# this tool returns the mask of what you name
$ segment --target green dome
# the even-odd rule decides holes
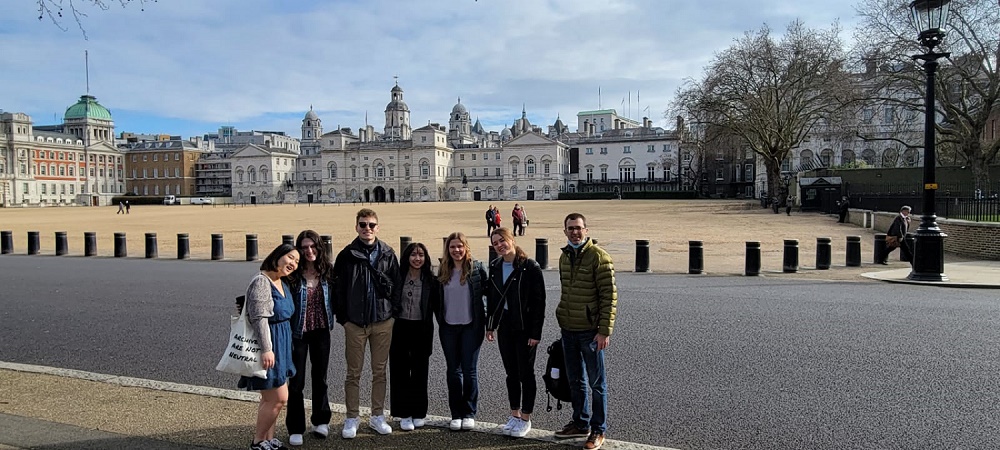
[[[67,109],[64,115],[64,121],[75,119],[86,119],[86,118],[112,121],[111,112],[106,108],[98,103],[95,97],[90,95],[83,95],[78,102]]]

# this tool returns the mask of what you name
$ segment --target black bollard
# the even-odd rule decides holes
[[[97,255],[97,237],[96,232],[85,232],[84,237],[85,245],[84,256],[88,257],[92,257]]]
[[[704,269],[704,262],[703,241],[691,240],[693,241],[689,241],[689,274],[702,274]]]
[[[114,232],[114,257],[118,258],[123,257],[127,257],[127,248],[126,233],[122,232]]]
[[[873,263],[877,264],[883,261],[883,259],[886,259],[885,254],[886,246],[885,242],[886,238],[886,234],[882,233],[877,233],[874,235],[873,252]]]
[[[746,276],[757,276],[760,274],[761,260],[761,243],[758,241],[746,241],[746,250],[745,273]]]
[[[846,267],[861,267],[861,236],[846,236]]]
[[[254,261],[258,259],[258,243],[256,234],[246,234],[246,261]]]
[[[55,232],[55,254],[58,256],[63,256],[68,254],[68,241],[66,232]]]
[[[0,231],[0,254],[9,254],[13,253],[13,235],[11,230]]]
[[[548,263],[548,238],[536,238],[536,260],[542,270],[547,269]]]
[[[799,261],[799,253],[798,240],[792,239],[785,239],[784,244],[783,273],[794,273],[798,271]]]
[[[157,241],[157,237],[156,233],[145,233],[145,259],[154,259],[158,257]]]
[[[649,240],[636,240],[635,272],[649,272]]]
[[[831,238],[827,237],[817,237],[816,269],[821,270],[828,270],[831,266],[832,253],[831,244]]]
[[[28,255],[38,255],[40,251],[39,231],[28,231],[27,234],[28,243],[27,252]]]
[[[223,236],[222,234],[211,234],[211,260],[220,260],[224,259]]]
[[[333,254],[333,248],[332,235],[321,235],[322,244],[325,250],[326,255],[329,262],[333,262],[336,255]]]
[[[185,233],[177,233],[177,259],[182,260],[189,259],[190,255],[189,234]]]
[[[292,235],[283,235],[282,238],[283,244],[287,244],[295,246],[294,245],[294,236]]]
[[[409,246],[412,241],[411,237],[407,236],[400,236],[400,249],[399,247],[400,254],[405,250],[407,246]]]

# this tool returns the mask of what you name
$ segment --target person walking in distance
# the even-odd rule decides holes
[[[537,347],[540,341],[544,322],[546,293],[542,270],[536,261],[527,257],[526,253],[515,243],[514,235],[509,229],[501,227],[492,232],[491,242],[499,257],[490,263],[489,272],[486,339],[490,342],[497,341],[506,375],[506,384],[511,414],[502,430],[503,434],[518,437],[525,437],[531,429],[531,417],[537,393],[537,384],[534,370]]]
[[[311,422],[313,426],[313,436],[324,440],[329,434],[329,424],[332,414],[329,403],[327,377],[331,346],[331,329],[334,323],[332,300],[334,291],[332,265],[318,233],[312,230],[303,230],[296,238],[295,245],[302,258],[297,270],[289,278],[295,309],[290,319],[292,334],[292,358],[297,374],[289,381],[289,397],[285,423],[289,434],[289,444],[295,446],[303,445],[303,434],[306,430],[306,421],[303,390],[305,386],[307,356],[311,362],[312,402]]]
[[[842,196],[842,199],[839,203],[839,218],[838,223],[846,223],[847,216],[850,208],[850,204],[849,200],[847,196]]]
[[[439,301],[440,286],[431,269],[431,261],[426,246],[421,243],[411,243],[402,251],[400,272],[395,281],[401,286],[395,293],[393,304],[394,321],[389,360],[390,380],[390,397],[393,416],[400,418],[400,430],[411,431],[424,426],[428,409],[428,389],[429,359],[432,353],[434,327],[432,318],[433,308]]]
[[[523,236],[524,232],[526,217],[523,208],[519,204],[515,204],[515,205],[512,211],[513,235],[518,236]]]
[[[125,213],[128,214],[130,213],[130,204],[128,200],[126,200],[125,203]]]
[[[899,214],[894,219],[886,233],[885,247],[880,264],[887,265],[889,256],[895,249],[905,245],[905,236],[907,232],[910,220],[910,216],[911,206],[902,206]],[[905,253],[902,249],[900,253]]]
[[[335,317],[344,328],[346,369],[345,390],[346,417],[342,431],[342,438],[349,439],[355,438],[360,420],[360,378],[365,357],[365,346],[370,345],[370,362],[372,375],[370,428],[383,435],[391,433],[392,429],[385,419],[384,408],[386,393],[386,367],[390,349],[393,325],[391,300],[394,294],[395,284],[393,280],[399,272],[399,265],[393,248],[377,238],[379,223],[377,214],[372,209],[362,208],[356,215],[356,231],[359,236],[339,253],[334,264],[336,300]]]
[[[496,213],[493,205],[490,205],[485,214],[487,225],[487,236],[489,236],[496,227]]]
[[[117,210],[116,215],[119,214],[123,214],[125,213],[124,208],[124,203],[121,201],[120,200],[118,211]]]
[[[609,344],[617,312],[617,291],[612,260],[609,254],[598,246],[589,238],[585,217],[579,213],[570,213],[564,220],[564,233],[568,239],[568,245],[562,249],[559,261],[561,295],[556,314],[560,329],[568,380],[570,384],[573,412],[571,421],[562,429],[554,433],[556,438],[588,437],[583,448],[589,450],[600,449],[605,440],[608,397],[604,353]],[[591,404],[587,405],[588,397]]]
[[[449,428],[453,431],[474,429],[477,411],[479,391],[478,374],[478,363],[481,346],[485,336],[486,315],[485,292],[488,275],[482,263],[473,259],[466,237],[462,232],[454,232],[447,237],[447,255],[440,265],[438,279],[441,284],[441,306],[435,310],[439,327],[439,337],[445,359],[449,406],[451,417]]]

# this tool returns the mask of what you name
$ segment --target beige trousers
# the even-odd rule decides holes
[[[394,319],[390,319],[363,327],[348,322],[344,323],[345,337],[346,377],[345,382],[345,399],[348,418],[358,418],[360,410],[360,387],[359,383],[365,357],[365,347],[366,341],[370,347],[371,357],[372,386],[371,407],[373,416],[382,415],[384,411],[387,381],[386,370],[389,354]]]

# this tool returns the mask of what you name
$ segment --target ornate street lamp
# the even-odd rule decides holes
[[[947,277],[944,273],[944,251],[943,238],[947,236],[940,229],[936,222],[935,207],[935,194],[938,186],[935,180],[936,157],[935,140],[935,75],[939,58],[949,57],[950,53],[935,53],[934,48],[940,45],[945,35],[944,28],[947,22],[950,0],[915,0],[909,5],[913,15],[913,22],[919,34],[918,38],[921,45],[927,48],[927,53],[919,55],[913,55],[913,59],[922,61],[926,74],[926,95],[925,112],[923,181],[924,185],[921,223],[916,231],[912,269],[907,279],[918,281],[948,281]]]

